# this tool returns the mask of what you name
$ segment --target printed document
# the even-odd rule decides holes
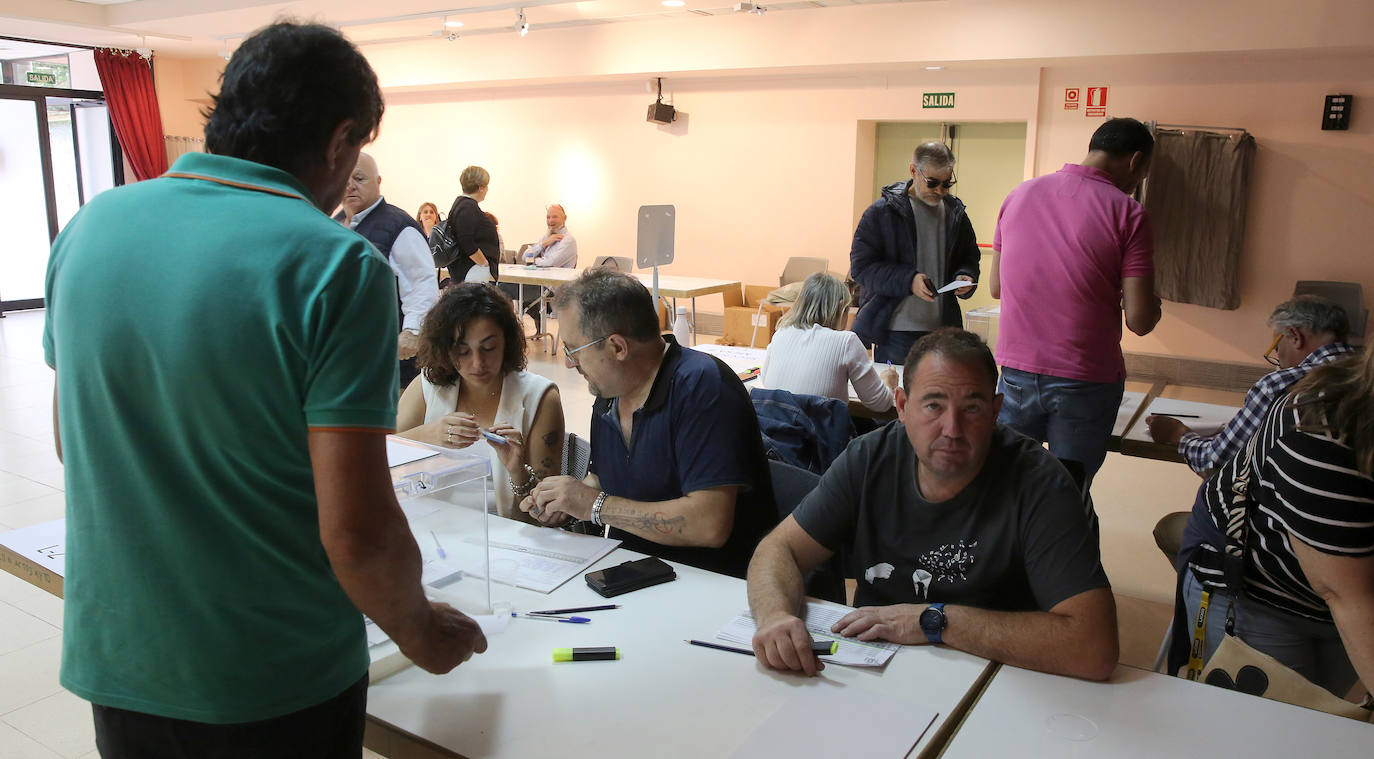
[[[841,618],[854,609],[813,602],[807,602],[805,625],[815,641],[839,641],[839,648],[836,654],[817,657],[825,662],[858,667],[884,667],[901,646],[885,641],[860,641],[856,638],[845,638],[831,632],[831,627]],[[757,629],[755,621],[747,610],[729,622],[717,635],[719,639],[748,646],[752,645],[753,636]]]

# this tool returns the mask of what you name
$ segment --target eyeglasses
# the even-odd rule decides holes
[[[578,347],[570,349],[566,343],[562,343],[564,354],[569,361],[575,361],[574,356],[577,353],[608,339],[611,335],[607,335],[584,344]]]
[[[1263,355],[1264,360],[1274,367],[1280,367],[1280,362],[1276,354],[1277,349],[1281,341],[1286,333],[1280,332],[1275,338],[1269,349]]]
[[[925,182],[928,189],[933,189],[942,186],[946,189],[950,189],[957,183],[957,179],[952,175],[950,179],[946,180],[933,179],[926,177],[918,168],[917,173]]]

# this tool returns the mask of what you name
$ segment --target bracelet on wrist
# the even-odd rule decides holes
[[[596,497],[591,507],[590,520],[595,526],[603,527],[604,525],[601,519],[601,511],[608,496],[605,491],[600,491]]]
[[[528,476],[527,480],[521,485],[516,485],[513,477],[510,482],[510,485],[513,495],[522,498],[528,495],[540,480],[537,474],[527,463],[521,466]]]

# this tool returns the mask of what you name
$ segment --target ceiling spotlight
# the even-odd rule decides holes
[[[943,66],[933,65],[923,67],[928,71],[935,71],[942,70]]]
[[[661,4],[665,7],[676,8],[685,6],[685,0],[662,0]]]
[[[449,20],[446,18],[443,23],[444,27],[455,28],[464,27],[464,22],[457,20]]]
[[[518,11],[517,23],[516,27],[521,37],[528,35],[530,26],[525,16],[523,8]]]
[[[734,12],[739,13],[748,13],[760,16],[767,12],[767,8],[747,1],[737,2],[733,7]]]

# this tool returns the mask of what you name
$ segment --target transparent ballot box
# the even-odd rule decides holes
[[[489,459],[464,452],[440,450],[393,438],[387,443],[415,449],[410,453],[424,457],[391,467],[394,491],[418,545],[423,562],[422,583],[428,599],[446,602],[471,616],[492,614],[492,604],[487,539],[489,526],[488,503],[493,503]],[[368,618],[365,625],[371,662],[368,674],[373,684],[411,665],[409,661],[381,628]]]
[[[490,524],[489,506],[494,504],[489,458],[466,452],[442,450],[430,456],[391,468],[394,491],[419,546],[423,561],[422,583],[431,599],[446,601],[467,614],[490,614],[492,609],[490,559],[488,543]]]

